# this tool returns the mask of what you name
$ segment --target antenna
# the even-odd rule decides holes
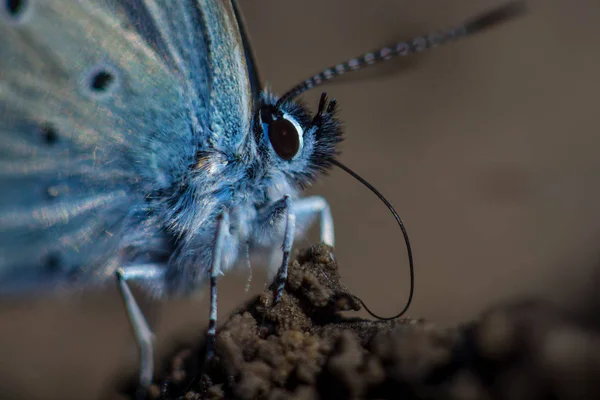
[[[280,97],[275,107],[279,108],[283,103],[296,97],[304,92],[327,82],[346,73],[358,70],[371,65],[387,61],[396,56],[406,56],[439,46],[443,44],[450,43],[460,38],[472,35],[488,29],[522,14],[526,11],[525,1],[513,1],[481,14],[456,27],[419,36],[407,41],[395,43],[350,59],[345,62],[329,67],[298,84],[289,90]]]

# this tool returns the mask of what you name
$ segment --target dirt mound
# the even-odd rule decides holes
[[[571,399],[594,398],[600,394],[600,335],[573,323],[548,305],[530,301],[501,306],[491,309],[475,322],[451,329],[442,329],[427,321],[411,319],[380,322],[342,317],[341,311],[360,308],[359,303],[340,282],[340,276],[330,248],[320,245],[299,253],[290,265],[289,276],[282,302],[272,307],[272,292],[267,290],[231,316],[218,332],[215,357],[208,366],[203,366],[203,349],[181,351],[171,360],[172,367],[163,380],[152,387],[150,397],[165,399],[256,399],[340,399],[345,398],[402,399]]]

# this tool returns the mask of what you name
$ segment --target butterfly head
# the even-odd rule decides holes
[[[335,100],[328,101],[325,92],[321,97],[317,113],[313,115],[300,103],[292,100],[282,101],[266,90],[262,95],[254,117],[253,130],[257,147],[262,159],[268,162],[272,168],[285,174],[292,182],[301,187],[305,187],[311,184],[319,174],[324,172],[331,167],[334,156],[338,154],[337,144],[342,140],[341,124],[335,116],[337,104]]]

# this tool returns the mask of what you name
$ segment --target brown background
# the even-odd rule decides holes
[[[408,315],[450,324],[475,317],[485,306],[514,296],[537,295],[565,304],[586,302],[597,281],[600,214],[598,109],[597,102],[600,47],[600,3],[594,0],[564,1],[530,1],[530,15],[483,34],[430,52],[357,73],[324,88],[339,101],[347,132],[341,159],[382,191],[405,219],[414,246],[417,283],[416,298]],[[0,319],[0,398],[8,398],[74,398],[110,397],[115,378],[135,373],[137,352],[116,290],[102,293],[1,305]],[[303,1],[241,0],[263,77],[278,93],[327,66],[387,43],[455,24],[500,2],[489,0],[351,0]],[[310,191],[324,195],[331,204],[336,223],[337,255],[346,284],[376,311],[388,316],[403,306],[408,290],[407,264],[399,230],[382,204],[358,183],[340,171],[334,171]],[[208,308],[202,301],[192,300],[146,305],[156,328],[158,348],[162,353],[200,336]],[[244,298],[243,283],[220,285],[221,315]],[[303,97],[312,108],[316,107],[320,90]],[[297,240],[297,248],[310,244],[311,239]]]

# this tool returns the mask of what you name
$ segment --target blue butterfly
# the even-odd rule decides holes
[[[0,290],[21,293],[46,287],[88,287],[117,281],[141,351],[140,386],[148,387],[153,375],[152,333],[130,290],[132,281],[156,298],[185,296],[210,284],[209,358],[213,347],[217,311],[216,278],[253,253],[273,254],[275,262],[274,303],[282,297],[294,237],[303,234],[314,219],[320,222],[322,242],[334,246],[333,222],[328,202],[320,196],[300,197],[299,192],[336,164],[373,189],[394,214],[409,242],[400,220],[387,201],[367,183],[335,159],[343,133],[336,115],[336,102],[322,95],[315,114],[294,100],[298,95],[335,77],[394,56],[417,52],[484,29],[515,15],[519,7],[510,3],[455,28],[385,47],[323,70],[280,96],[263,89],[236,2],[221,0],[10,0],[0,4],[0,164]],[[412,255],[409,250],[412,283]]]

